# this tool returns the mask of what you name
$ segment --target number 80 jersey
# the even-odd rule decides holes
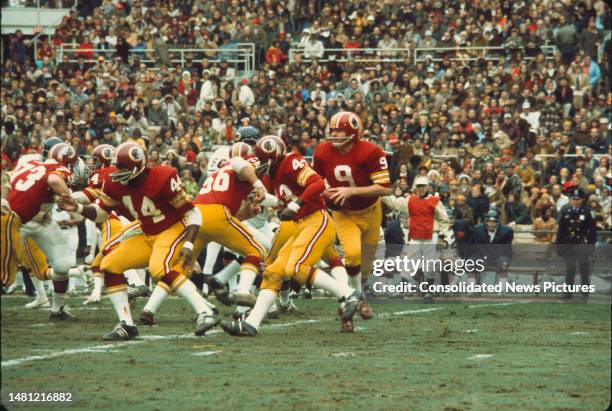
[[[193,208],[189,198],[182,185],[176,169],[166,166],[158,166],[145,170],[145,177],[136,185],[125,185],[113,182],[108,178],[104,178],[102,187],[98,194],[101,208],[108,212],[115,211],[131,220],[139,220],[144,234],[153,235],[160,233],[182,219],[185,213]]]
[[[47,177],[52,174],[57,174],[67,179],[71,173],[66,167],[56,162],[43,163],[35,160],[31,160],[14,170],[11,177],[11,190],[7,199],[12,210],[20,217],[22,224],[24,224],[31,220],[39,212],[42,205],[46,203],[52,203],[54,194],[47,184]]]
[[[384,187],[390,187],[390,181],[387,160],[383,151],[377,146],[369,142],[358,140],[344,156],[327,141],[320,144],[315,148],[313,159],[313,167],[316,172],[323,176],[330,187],[363,187],[378,184]],[[362,197],[354,196],[349,199],[342,208],[346,210],[362,210],[377,202],[377,197]]]

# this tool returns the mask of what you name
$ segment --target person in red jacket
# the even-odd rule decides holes
[[[429,182],[426,176],[418,176],[414,182],[415,192],[406,199],[389,196],[383,197],[383,202],[391,208],[406,214],[408,218],[408,242],[407,257],[411,259],[422,259],[426,261],[436,259],[436,245],[438,241],[438,237],[445,234],[449,227],[449,219],[444,206],[440,198],[429,193]],[[428,266],[434,265],[430,262],[421,270],[426,281],[432,285],[435,281],[435,272],[428,270]],[[429,293],[424,296],[427,301],[431,301],[432,297]],[[412,277],[417,273],[409,273]]]

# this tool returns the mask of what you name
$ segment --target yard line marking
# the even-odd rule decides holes
[[[53,352],[48,354],[24,357],[3,361],[0,363],[1,367],[6,367],[19,365],[33,361],[50,359],[90,352],[106,352],[113,349],[133,345],[137,345],[153,341],[180,339],[200,339],[192,333],[187,334],[171,335],[159,335],[141,336],[139,339],[80,348]],[[325,319],[319,319],[301,320],[285,323],[265,325],[262,327],[266,329],[275,328],[283,328],[292,327],[298,325],[315,324],[332,321],[336,321],[336,318],[329,318]],[[423,313],[442,310],[453,305],[448,305],[443,307],[436,307],[424,309],[402,311],[391,313],[382,313],[377,316],[383,318],[392,315],[405,315]],[[467,307],[472,308],[510,305],[515,303],[502,303],[498,304],[481,304]],[[214,329],[206,333],[206,336],[218,335],[223,334],[222,330]]]
[[[474,360],[486,359],[490,358],[494,356],[493,354],[477,354],[467,358],[470,359],[476,359]]]
[[[121,347],[140,344],[146,342],[146,340],[133,340],[117,343],[113,343],[73,349],[64,350],[42,355],[31,356],[14,359],[12,360],[2,361],[1,366],[6,367],[20,364],[37,360],[41,360],[57,358],[69,355],[91,352],[99,352],[102,350],[108,350]]]
[[[351,352],[342,352],[338,353],[333,353],[329,355],[332,357],[337,357],[341,358],[350,357],[355,357],[355,353]]]
[[[201,352],[196,352],[191,354],[191,355],[196,356],[212,356],[220,353],[223,351],[205,351]]]

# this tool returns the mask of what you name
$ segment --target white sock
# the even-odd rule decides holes
[[[236,293],[238,288],[238,279],[236,275],[233,275],[229,280],[227,284],[229,289],[232,294]]]
[[[361,279],[361,273],[360,273],[355,276],[348,276],[348,285],[360,293],[362,292]]]
[[[348,275],[345,267],[343,266],[337,266],[331,269],[331,275],[338,283],[343,284],[348,284]]]
[[[52,303],[52,311],[55,312],[59,312],[62,306],[64,306],[64,301],[65,293],[58,293],[54,292],[53,294]]]
[[[261,322],[271,307],[274,303],[276,298],[276,293],[270,290],[266,289],[262,289],[259,293],[256,304],[245,321],[256,329],[258,329]]]
[[[251,292],[251,288],[256,277],[256,273],[251,270],[243,270],[240,272],[240,276],[238,284],[238,288],[237,293],[243,293],[247,294]]]
[[[289,297],[290,289],[286,289],[288,290],[281,290],[279,293],[279,300],[282,305],[284,305],[288,304],[289,300]]]
[[[136,286],[136,287],[145,285],[143,279],[139,274],[138,272],[139,270],[132,269],[124,272],[124,275],[128,281],[132,286]]]
[[[68,291],[76,291],[76,277],[70,276],[68,280]]]
[[[48,300],[47,296],[45,292],[44,282],[40,280],[40,279],[36,277],[32,277],[31,279],[36,291],[36,301],[43,302]]]
[[[222,283],[227,284],[232,277],[233,279],[240,270],[240,264],[235,260],[233,260],[228,264],[221,270],[215,274],[215,278]]]
[[[324,272],[319,269],[315,270],[313,285],[318,288],[328,291],[338,298],[347,297],[351,295],[354,291],[346,284],[341,284],[335,280],[330,276]]]
[[[188,280],[183,283],[179,288],[175,290],[176,294],[182,297],[187,300],[198,314],[204,312],[210,315],[212,312],[205,300],[198,292],[196,287],[192,282]]]
[[[94,290],[92,291],[101,292],[104,280],[105,279],[101,276],[94,275],[93,278],[93,286]]]
[[[206,257],[204,266],[202,269],[203,275],[212,275],[215,263],[220,252],[222,248],[220,244],[213,242],[207,243],[206,253]]]
[[[119,321],[125,321],[126,325],[134,326],[129,305],[127,291],[122,291],[120,292],[116,292],[109,295],[109,298],[119,318]]]
[[[154,289],[145,306],[144,309],[154,314],[168,294],[167,290],[163,287],[158,284]]]
[[[278,311],[278,305],[277,307],[276,300],[272,305],[269,310],[269,312],[273,312]]]

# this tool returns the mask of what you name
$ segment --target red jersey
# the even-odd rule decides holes
[[[438,197],[432,195],[422,198],[415,194],[412,194],[408,200],[409,230],[409,235],[410,239],[421,240],[430,240],[433,238],[434,224],[436,217],[435,212],[440,200]]]
[[[171,226],[181,219],[187,211],[194,207],[182,185],[176,169],[166,166],[158,166],[145,170],[146,174],[140,184],[133,186],[112,182],[110,178],[105,178],[99,196],[101,208],[108,212],[114,210],[131,220],[139,220],[145,234],[150,235],[158,234]]]
[[[325,186],[322,179],[307,163],[298,153],[289,153],[281,161],[274,173],[270,178],[270,187],[278,198],[285,206],[289,203],[299,198],[304,202],[293,220],[298,220],[313,213],[314,212],[325,208],[324,201],[322,194]]]
[[[378,184],[384,187],[391,187],[386,156],[380,148],[369,142],[358,140],[344,156],[329,142],[323,142],[315,148],[313,159],[313,169],[324,177],[328,185],[333,188],[338,187],[363,187]],[[347,210],[362,210],[377,202],[377,197],[365,197],[353,196],[341,208]]]
[[[242,201],[252,192],[253,187],[249,182],[240,180],[237,174],[229,164],[220,168],[208,177],[205,181],[199,193],[195,199],[193,204],[218,204],[226,206],[230,211],[232,215],[236,215],[240,208]]]
[[[91,203],[99,204],[99,195],[102,190],[103,182],[108,179],[109,174],[117,171],[116,167],[111,166],[109,167],[104,167],[97,170],[93,173],[89,179],[88,186],[83,190],[83,194],[89,199]],[[125,209],[123,214],[128,220],[133,221],[133,218],[129,210]],[[108,218],[117,219],[118,218],[115,212],[111,212]]]
[[[53,199],[54,193],[48,185],[47,180],[48,176],[52,174],[57,174],[66,179],[71,175],[70,170],[57,162],[45,163],[35,160],[30,160],[15,170],[12,175],[11,180],[11,190],[7,199],[11,208],[20,218],[22,223],[24,224],[31,220],[39,212],[42,205],[46,203],[52,203]]]

